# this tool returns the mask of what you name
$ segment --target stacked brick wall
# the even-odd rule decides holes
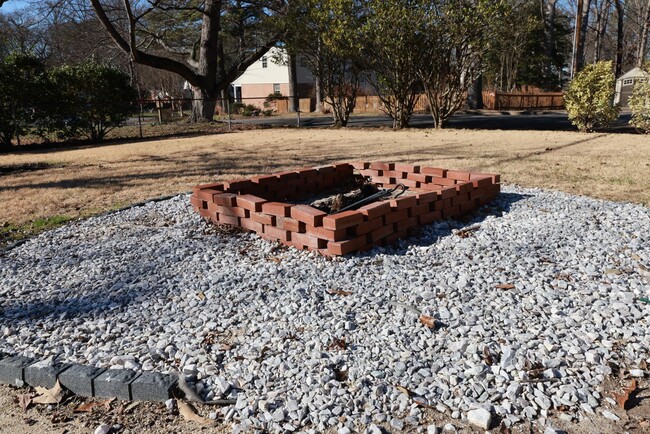
[[[500,187],[499,175],[464,172],[415,165],[375,162],[354,162],[298,170],[241,180],[196,186],[191,197],[191,205],[202,216],[216,223],[229,225],[257,233],[264,238],[302,249],[318,250],[327,255],[343,255],[389,243],[408,236],[409,232],[418,227],[442,219],[457,218],[491,201],[498,195]],[[307,205],[291,203],[353,181],[360,176],[366,177],[382,188],[395,188],[399,183],[409,187],[409,194],[397,198],[371,203],[356,210],[329,214]]]

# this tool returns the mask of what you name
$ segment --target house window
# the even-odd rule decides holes
[[[267,68],[268,64],[267,58],[265,55],[261,60],[262,64],[262,68]]]
[[[629,79],[624,79],[623,82],[623,86],[628,86],[633,84],[634,80],[631,78],[627,78]]]
[[[273,92],[277,94],[281,93],[280,86],[280,84],[276,83],[274,84],[273,85]]]

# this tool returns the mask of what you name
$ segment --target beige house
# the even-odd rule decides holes
[[[286,52],[282,48],[274,47],[252,65],[232,83],[232,95],[235,101],[262,107],[265,100],[270,94],[278,93],[285,97],[290,96],[289,89],[289,69]],[[308,98],[312,96],[315,80],[313,75],[299,59],[296,69],[296,77],[298,85],[297,91],[299,98]]]
[[[628,107],[628,102],[633,90],[635,83],[644,82],[648,79],[648,74],[638,67],[635,67],[617,79],[616,84],[616,92],[614,102],[614,104],[618,104],[622,107]]]

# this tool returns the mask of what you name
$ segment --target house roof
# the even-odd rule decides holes
[[[620,80],[631,78],[646,76],[649,74],[645,72],[641,69],[642,68],[636,67],[629,71],[617,79]]]

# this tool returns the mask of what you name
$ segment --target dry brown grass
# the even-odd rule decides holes
[[[204,136],[70,149],[7,154],[0,156],[0,167],[5,170],[23,165],[41,165],[40,169],[0,174],[0,221],[20,225],[36,219],[57,216],[77,217],[115,208],[148,198],[187,191],[197,183],[275,172],[289,168],[318,165],[337,161],[361,159],[412,162],[457,169],[501,173],[503,182],[525,186],[549,188],[600,198],[640,203],[650,206],[650,137],[624,134],[584,134],[569,132],[460,130],[409,130],[396,132],[383,129],[364,130],[354,129],[266,129]]]

